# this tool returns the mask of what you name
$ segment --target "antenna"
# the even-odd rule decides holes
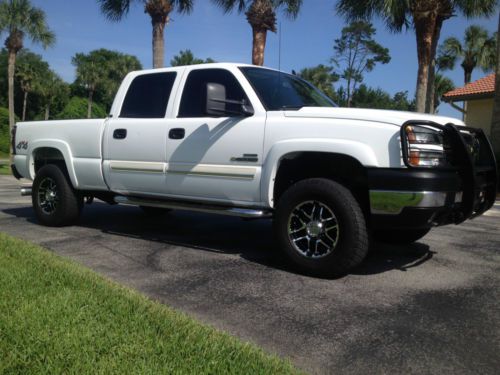
[[[279,36],[279,48],[278,65],[278,70],[281,71],[281,45],[282,35],[281,24],[281,20],[279,23],[279,32],[278,30]]]

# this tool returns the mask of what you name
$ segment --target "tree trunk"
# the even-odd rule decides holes
[[[497,157],[497,161],[499,161],[500,155],[500,14],[499,17],[498,33],[497,46],[497,55],[496,70],[495,91],[494,104],[492,117],[491,132],[491,138]]]
[[[428,90],[429,72],[432,56],[432,51],[433,39],[436,22],[436,16],[430,13],[425,16],[414,16],[414,20],[417,46],[418,64],[418,69],[416,91],[416,112],[425,112],[426,108],[426,99]]]
[[[467,84],[471,82],[472,73],[472,69],[465,69],[464,67],[464,83]]]
[[[45,121],[49,120],[50,112],[50,106],[48,103],[45,108],[45,115],[44,117]]]
[[[14,77],[15,73],[16,53],[13,51],[9,51],[8,56],[8,95],[9,123],[10,137],[12,136],[12,132],[15,125],[15,120],[14,97]],[[12,146],[12,142],[10,142],[11,146],[11,155],[13,155],[14,151]]]
[[[89,93],[88,100],[87,117],[89,120],[92,116],[92,112],[93,96],[93,90],[90,90]]]
[[[22,121],[25,121],[26,119],[26,111],[27,103],[28,93],[26,90],[23,94],[23,102],[22,117]]]
[[[264,56],[266,44],[267,34],[267,30],[258,28],[253,26],[252,25],[253,37],[252,60],[252,64],[262,66],[264,63]]]
[[[158,20],[152,19],[153,31],[153,39],[152,43],[153,55],[153,68],[160,68],[164,67],[164,30],[166,22],[162,20]]]
[[[431,61],[429,69],[429,74],[427,92],[425,113],[435,113],[435,88],[436,66],[436,54],[441,31],[444,19],[438,18],[435,25],[431,49]]]

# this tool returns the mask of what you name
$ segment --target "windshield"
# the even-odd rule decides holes
[[[308,82],[298,77],[277,71],[267,69],[251,67],[240,67],[241,70],[253,87],[266,109],[270,111],[288,109],[299,109],[306,106],[319,107],[332,107],[337,106],[331,100]]]

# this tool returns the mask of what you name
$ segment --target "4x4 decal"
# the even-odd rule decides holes
[[[28,148],[28,142],[26,141],[21,141],[17,144],[16,148],[20,150],[23,149],[23,150],[27,150]]]

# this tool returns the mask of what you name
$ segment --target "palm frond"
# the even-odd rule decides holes
[[[285,15],[293,19],[295,19],[298,15],[303,2],[302,0],[273,0],[273,7],[274,9],[283,8],[284,10]]]
[[[464,16],[468,18],[479,17],[488,17],[494,14],[499,3],[499,0],[454,0],[453,2],[454,8],[460,11]]]
[[[225,12],[223,13],[228,13],[232,11],[236,8],[239,13],[243,13],[250,5],[250,1],[240,0],[212,0],[213,3],[221,8]]]
[[[101,12],[111,21],[119,21],[128,14],[131,4],[131,0],[97,0],[100,5]]]
[[[177,9],[177,11],[180,13],[188,14],[192,12],[193,8],[194,1],[192,0],[175,0],[171,2],[176,5]]]

